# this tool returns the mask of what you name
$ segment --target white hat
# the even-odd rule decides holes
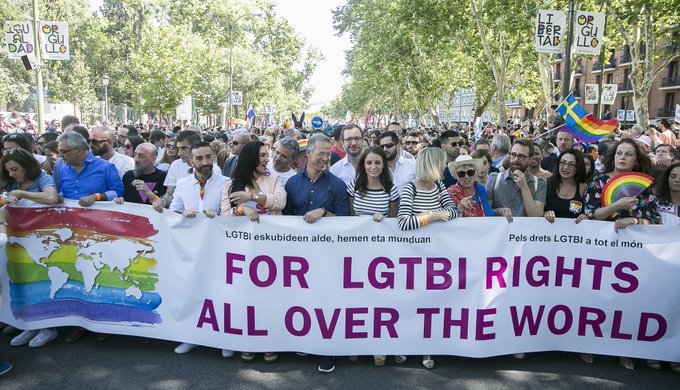
[[[455,161],[449,163],[448,166],[449,170],[453,176],[459,167],[467,165],[473,166],[476,171],[479,172],[482,170],[483,165],[482,160],[477,158],[473,158],[469,155],[459,155]]]
[[[651,148],[652,144],[652,141],[647,135],[643,134],[635,138],[635,140],[643,143],[649,147]]]

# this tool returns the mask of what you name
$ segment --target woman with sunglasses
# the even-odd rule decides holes
[[[140,136],[130,136],[125,140],[124,149],[124,153],[125,155],[130,157],[134,157],[134,152],[137,146],[138,146],[143,143],[144,143],[144,139]]]
[[[477,182],[483,164],[481,159],[475,159],[468,155],[461,155],[454,161],[448,164],[449,170],[459,182],[448,187],[448,192],[453,202],[457,205],[462,217],[474,217],[495,216],[494,212],[488,202],[487,194],[485,186]]]
[[[172,163],[179,158],[177,144],[176,146],[176,141],[174,138],[170,138],[165,144],[164,152],[160,160],[158,161],[157,168],[161,170],[167,171]]]
[[[23,199],[42,204],[49,205],[57,204],[59,200],[57,191],[52,177],[42,171],[38,162],[29,151],[18,148],[4,149],[4,154],[0,162],[0,187],[3,192],[8,192],[5,201],[11,204],[15,204]],[[21,346],[28,343],[30,347],[39,347],[44,345],[57,337],[59,332],[54,328],[43,328],[45,329],[28,330],[24,331],[10,341],[12,346]]]
[[[561,153],[558,157],[552,175],[547,182],[547,189],[544,215],[545,219],[552,223],[558,218],[568,218],[575,219],[576,224],[586,218],[584,203],[584,196],[588,186],[583,181],[585,174],[585,164],[583,156],[579,151],[572,149]]]

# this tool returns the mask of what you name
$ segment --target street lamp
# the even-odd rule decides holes
[[[230,26],[230,57],[229,61],[230,67],[230,83],[228,100],[229,108],[229,117],[231,118],[233,115],[233,107],[232,103],[233,89],[233,57],[234,35],[234,29],[240,19],[247,16],[259,17],[263,14],[259,13],[250,13],[239,16],[234,21]]]
[[[105,105],[104,114],[104,122],[108,122],[108,94],[109,76],[105,74],[102,78],[102,84],[104,87],[105,101],[104,107]]]

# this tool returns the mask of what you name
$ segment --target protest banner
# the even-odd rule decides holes
[[[605,19],[605,14],[603,13],[578,11],[577,14],[574,27],[574,41],[572,53],[577,54],[600,55],[602,41],[604,37]]]
[[[608,105],[613,105],[616,98],[616,97],[618,89],[618,85],[616,84],[603,84],[602,103]]]
[[[70,51],[68,29],[68,23],[64,22],[48,21],[40,21],[40,43],[42,47],[42,58],[46,60],[70,60]]]
[[[83,209],[70,202],[63,208],[9,208],[9,242],[2,260],[3,301],[0,320],[23,329],[73,325],[99,332],[151,337],[242,351],[300,351],[322,355],[435,354],[481,357],[523,352],[559,350],[680,361],[680,284],[676,283],[680,270],[679,226],[631,226],[616,234],[611,222],[559,220],[552,224],[537,218],[516,218],[511,224],[502,218],[463,218],[410,231],[400,231],[394,218],[377,223],[369,217],[326,217],[313,224],[303,223],[300,217],[262,216],[259,224],[239,217],[189,218],[170,212],[160,214],[145,205],[96,203],[94,208]]]
[[[33,28],[32,22],[28,21],[21,22],[15,21],[6,21],[4,24],[4,33],[3,40],[6,46],[9,59],[19,59],[25,55],[35,55]]]
[[[598,84],[585,84],[585,104],[597,104],[598,102],[599,92],[599,88]]]
[[[566,15],[564,11],[548,10],[539,10],[537,15],[536,24],[536,36],[535,34],[536,49],[538,52],[555,53],[562,53],[563,49],[562,43],[566,29],[565,30],[566,20]]]

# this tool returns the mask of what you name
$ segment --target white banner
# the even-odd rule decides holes
[[[368,217],[329,217],[309,225],[298,217],[262,216],[260,224],[234,217],[188,219],[169,211],[159,215],[146,205],[100,203],[93,210],[74,207],[46,208],[10,208],[7,265],[2,261],[3,286],[1,320],[23,329],[75,325],[96,331],[166,339],[241,351],[302,351],[321,355],[438,354],[479,357],[525,352],[557,350],[680,361],[680,257],[679,226],[632,226],[616,234],[610,222],[560,220],[552,224],[538,218],[518,218],[511,224],[500,218],[468,218],[433,224],[415,231],[401,232],[393,219],[377,223]]]
[[[243,92],[241,91],[232,91],[231,102],[232,105],[242,105],[243,99]]]
[[[608,105],[613,105],[616,98],[616,97],[618,89],[618,85],[616,84],[603,84],[603,93],[602,100],[603,104]]]
[[[25,55],[29,55],[35,57],[34,37],[33,28],[33,23],[29,21],[20,22],[14,21],[4,21],[4,32],[3,39],[10,59],[19,59]]]
[[[40,43],[42,47],[42,51],[43,59],[48,60],[70,60],[70,51],[68,29],[68,22],[42,21],[40,23]]]
[[[562,53],[563,49],[562,43],[566,29],[566,15],[564,11],[548,10],[539,10],[536,21],[536,36],[535,34],[536,49],[538,52],[557,53]]]
[[[599,91],[599,85],[597,84],[585,84],[585,104],[596,104],[598,103]]]
[[[574,41],[572,53],[577,54],[599,55],[604,34],[605,22],[605,14],[593,12],[577,11],[576,19],[574,25]]]
[[[676,123],[680,123],[680,104],[676,104],[675,113],[674,119]]]
[[[180,103],[176,110],[176,119],[181,120],[186,120],[190,121],[192,118],[192,109],[193,105],[192,100],[192,96],[186,96]]]

